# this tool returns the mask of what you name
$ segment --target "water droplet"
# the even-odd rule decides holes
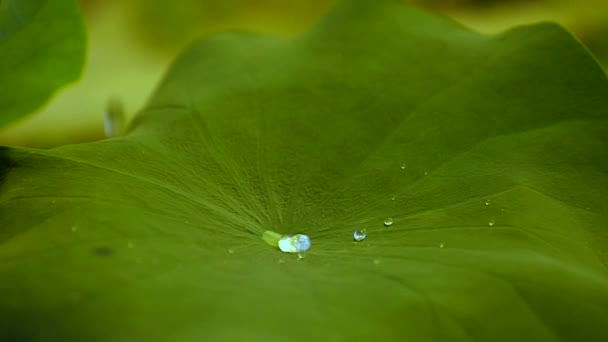
[[[293,253],[303,252],[308,250],[311,246],[311,242],[310,238],[306,235],[302,234],[298,234],[291,236],[292,235],[282,237],[278,243],[279,248],[284,252]]]
[[[486,206],[489,206],[491,202],[489,201],[491,200],[486,200],[485,203]]]
[[[397,200],[396,199],[396,196],[392,196],[391,199],[393,201]]]
[[[367,235],[367,231],[366,229],[362,229],[354,232],[353,236],[355,241],[361,241],[365,239],[366,239]]]
[[[128,248],[134,248],[134,244],[132,242],[128,242],[127,245]]]
[[[424,174],[425,176],[428,175],[428,172],[425,171]]]
[[[229,254],[234,254],[235,252],[233,248],[229,248],[228,251]]]
[[[404,170],[405,170],[407,165],[404,163],[401,165],[401,169]]]
[[[440,243],[439,246],[439,248],[444,248],[445,244],[444,246],[444,243]]]
[[[297,254],[298,260],[301,260],[305,258],[305,254],[303,253],[299,253]]]
[[[104,133],[107,138],[121,136],[125,125],[125,116],[122,104],[120,100],[113,98],[108,101],[108,102],[104,116]]]
[[[384,221],[384,225],[388,227],[392,225],[393,223],[393,219],[390,217],[388,218]]]
[[[76,225],[75,225],[71,227],[71,231],[74,232],[76,232],[78,230],[78,226]]]
[[[495,221],[493,220],[492,220],[488,222],[488,226],[491,227],[493,227],[495,225]]]
[[[380,262],[380,259],[375,259],[374,258],[373,263],[376,265],[380,264],[381,260]]]

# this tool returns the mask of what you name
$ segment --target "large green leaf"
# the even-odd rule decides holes
[[[281,40],[249,35],[221,35],[196,44],[180,58],[125,137],[49,150],[5,149],[2,153],[2,185],[0,189],[0,338],[22,341],[569,341],[608,341],[608,290],[608,124],[608,80],[584,48],[560,27],[548,24],[519,28],[494,37],[481,36],[401,4],[386,2],[364,5],[358,2],[339,8],[310,32],[293,40]],[[314,244],[303,260],[268,245],[260,238],[265,230],[309,234]],[[353,230],[368,229],[368,239],[354,243]],[[382,225],[386,217],[394,218],[392,227]]]
[[[3,88],[0,92],[0,127],[27,115],[45,103],[57,89],[77,79],[81,72],[85,57],[85,30],[76,0],[0,0],[0,84]]]

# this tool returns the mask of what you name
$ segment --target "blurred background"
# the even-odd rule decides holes
[[[150,95],[177,54],[193,40],[218,32],[237,29],[281,36],[292,36],[307,29],[335,5],[335,0],[127,0],[79,0],[89,28],[88,61],[80,81],[60,91],[37,113],[0,130],[0,145],[48,147],[100,139],[104,136],[103,115],[110,98],[119,98],[122,102],[128,119],[134,116]],[[430,11],[450,18],[473,30],[488,34],[497,33],[516,25],[548,20],[560,23],[587,45],[604,67],[608,67],[608,0],[406,0]]]

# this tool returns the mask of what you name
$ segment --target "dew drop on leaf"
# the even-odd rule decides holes
[[[295,253],[307,251],[311,246],[311,242],[310,238],[306,235],[302,234],[297,234],[292,236],[290,235],[282,237],[279,241],[278,244],[281,251],[291,253]]]
[[[445,247],[444,243],[440,243],[439,248],[444,248]]]
[[[384,225],[387,226],[387,227],[392,225],[393,223],[393,219],[391,217],[387,218],[384,222]]]
[[[486,206],[489,206],[491,202],[489,201],[491,200],[486,200],[485,203]]]
[[[104,116],[104,133],[107,138],[116,137],[122,135],[126,121],[122,103],[117,99],[109,99]]]
[[[494,220],[492,220],[488,222],[488,226],[491,227],[493,227],[495,224]]]
[[[354,232],[353,236],[355,241],[363,241],[367,236],[367,231],[366,229],[362,229]]]
[[[401,169],[404,170],[406,169],[406,164],[405,163],[401,165]]]
[[[299,253],[297,254],[298,260],[301,260],[305,258],[305,254],[303,253]]]

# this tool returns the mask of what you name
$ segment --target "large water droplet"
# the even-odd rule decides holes
[[[353,236],[355,241],[360,241],[364,240],[367,236],[367,231],[366,229],[362,229],[354,232]]]
[[[393,223],[393,219],[391,217],[387,218],[384,222],[384,225],[387,226],[387,227],[392,225]]]
[[[279,248],[284,252],[293,253],[303,252],[308,250],[311,246],[311,242],[310,238],[306,235],[302,234],[298,234],[291,236],[292,235],[282,237],[278,243]]]

